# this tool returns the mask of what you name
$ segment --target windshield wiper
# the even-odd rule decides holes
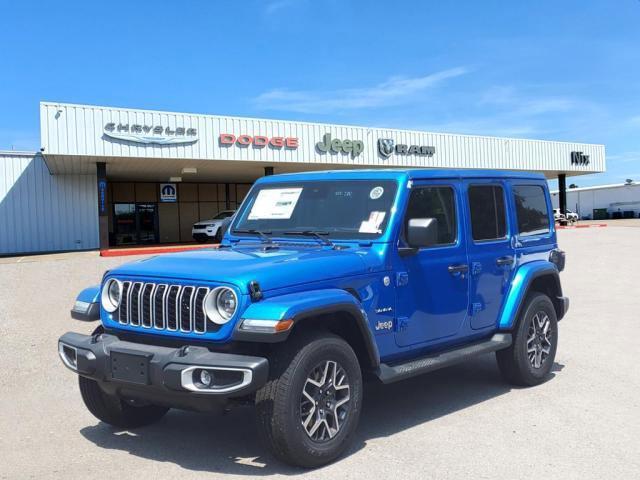
[[[249,229],[247,230],[233,230],[233,233],[248,234],[258,235],[263,243],[274,244],[273,240],[267,235],[272,235],[272,231],[261,231],[254,229]]]
[[[302,231],[286,231],[282,233],[285,235],[299,235],[313,237],[319,240],[323,245],[330,246],[334,246],[333,242],[327,238],[322,237],[324,236],[328,236],[330,232],[323,231],[319,231],[306,230]]]

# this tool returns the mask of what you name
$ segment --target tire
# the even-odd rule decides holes
[[[79,385],[82,398],[89,411],[97,418],[103,422],[117,427],[126,428],[132,428],[144,426],[154,423],[161,419],[167,412],[169,408],[152,405],[147,405],[135,406],[115,395],[111,395],[104,392],[96,381],[85,377],[79,376]]]
[[[162,418],[167,412],[169,408],[152,405],[141,405],[137,406],[124,400],[117,396],[108,394],[102,390],[96,381],[85,377],[79,376],[79,386],[81,395],[86,407],[95,417],[104,422],[117,427],[128,428],[140,427],[154,423]],[[104,333],[104,329],[100,324],[91,334],[96,335]]]
[[[534,292],[526,298],[513,334],[513,343],[509,348],[496,352],[497,362],[502,375],[509,383],[520,386],[534,386],[542,383],[547,380],[554,362],[558,343],[558,329],[557,318],[554,306],[548,296],[538,292]]]
[[[270,360],[270,380],[256,393],[256,402],[258,429],[262,438],[276,458],[291,465],[309,468],[317,467],[331,462],[343,453],[351,441],[359,420],[362,401],[362,378],[358,359],[349,344],[339,337],[328,333],[291,338]],[[342,388],[332,389],[331,378],[336,378],[335,384]],[[315,406],[310,399],[317,400]],[[321,389],[315,383],[323,384]]]
[[[222,237],[222,230],[220,227],[213,238],[213,242],[214,244],[218,244],[221,243]]]

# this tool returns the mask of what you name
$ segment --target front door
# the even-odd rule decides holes
[[[506,185],[499,181],[482,181],[471,180],[463,182],[468,200],[469,236],[467,241],[470,266],[470,300],[471,328],[477,330],[495,326],[511,279],[515,254],[511,241],[511,235],[506,212]]]
[[[396,342],[400,347],[425,343],[437,343],[449,341],[459,333],[467,316],[469,283],[465,233],[462,227],[461,196],[459,181],[443,182],[418,183],[413,187],[405,214],[403,227],[405,231],[409,218],[432,218],[436,220],[437,226],[436,243],[431,246],[419,249],[416,253],[401,257],[397,283],[397,313]],[[405,242],[403,233],[400,243]]]

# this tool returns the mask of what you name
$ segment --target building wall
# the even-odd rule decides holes
[[[41,102],[41,142],[51,167],[65,172],[65,159],[93,157],[167,159],[222,160],[260,162],[277,165],[284,163],[305,163],[317,165],[344,165],[386,167],[392,166],[411,167],[481,168],[573,173],[600,172],[605,170],[605,151],[602,145],[438,133],[273,120],[190,114]],[[111,138],[107,125],[159,127],[175,130],[179,128],[196,130],[192,143],[164,145],[150,144]],[[222,145],[219,138],[224,133],[236,135],[294,137],[298,139],[298,148],[245,145]],[[378,150],[378,139],[392,138],[398,144],[436,147],[433,156],[414,154],[392,154],[387,159]],[[364,149],[358,155],[342,152],[322,152],[316,146],[326,134],[330,134],[333,139],[362,141]],[[586,165],[572,164],[571,155],[575,151],[582,152],[591,159]]]
[[[97,175],[50,175],[41,155],[32,153],[0,152],[0,255],[20,253],[90,249],[98,248]]]
[[[633,211],[636,218],[640,213],[640,184],[633,184],[631,185],[615,185],[599,187],[589,187],[567,190],[567,208],[579,214],[581,218],[588,217],[593,217],[593,210],[596,209],[606,208],[609,214],[616,212]],[[558,208],[559,201],[557,192],[552,192],[552,199],[554,208]]]

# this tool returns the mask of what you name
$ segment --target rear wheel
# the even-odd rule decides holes
[[[286,463],[304,467],[317,467],[332,461],[345,451],[358,424],[362,400],[362,381],[360,367],[354,351],[342,338],[329,334],[320,334],[289,341],[270,361],[271,379],[256,395],[256,403],[260,433],[275,456]]]
[[[500,370],[504,378],[511,383],[522,386],[533,386],[544,382],[548,377],[554,362],[558,340],[558,327],[555,309],[549,297],[544,294],[536,292],[527,297],[514,332],[513,343],[509,348],[496,352],[496,356]]]

